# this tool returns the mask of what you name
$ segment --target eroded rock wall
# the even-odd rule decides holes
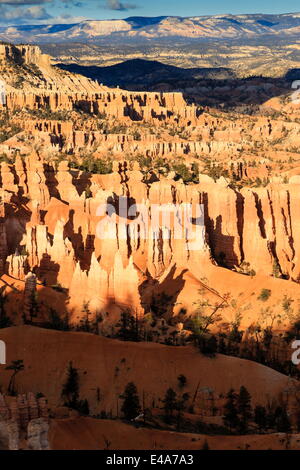
[[[249,263],[249,268],[268,277],[274,274],[274,266],[288,279],[298,282],[300,278],[298,209],[300,196],[297,184],[281,185],[273,183],[264,188],[235,190],[229,187],[223,177],[217,183],[205,175],[199,175],[200,183],[186,185],[182,182],[157,174],[152,181],[147,181],[136,163],[130,170],[129,163],[115,163],[113,173],[106,175],[89,175],[76,170],[69,170],[66,162],[61,162],[57,170],[51,164],[42,162],[37,155],[32,155],[26,162],[17,161],[16,165],[2,164],[1,171],[2,184],[3,214],[1,245],[1,261],[7,274],[26,283],[30,271],[35,273],[37,284],[48,286],[59,284],[68,291],[69,307],[78,312],[86,301],[93,312],[113,309],[116,305],[135,309],[139,313],[144,313],[145,304],[144,287],[148,288],[166,277],[172,279],[172,269],[176,266],[187,270],[198,280],[201,276],[203,263],[219,265],[235,270],[245,263]],[[203,208],[203,231],[198,233],[197,237],[204,236],[203,248],[191,249],[185,236],[177,237],[175,222],[172,218],[169,227],[163,228],[153,238],[153,214],[150,209],[156,205],[182,208],[188,202],[194,210],[198,204]],[[141,205],[133,209],[133,217],[123,217],[118,212],[122,200],[131,205]],[[106,210],[110,205],[116,212],[108,237],[105,231],[107,218]],[[30,306],[26,302],[26,311],[30,311]]]

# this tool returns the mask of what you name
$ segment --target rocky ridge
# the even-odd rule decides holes
[[[226,15],[183,17],[162,16],[154,18],[132,17],[126,19],[110,20],[88,20],[72,25],[44,25],[27,27],[25,31],[17,26],[2,27],[0,31],[1,38],[6,41],[26,42],[44,42],[77,41],[84,40],[91,41],[101,38],[109,37],[113,39],[135,39],[180,38],[215,38],[219,39],[252,38],[272,35],[276,37],[289,36],[295,36],[299,33],[300,23],[300,13],[289,13],[291,14],[273,15],[254,14],[250,15]]]

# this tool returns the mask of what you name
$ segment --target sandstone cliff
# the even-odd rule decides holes
[[[272,183],[267,188],[234,190],[227,186],[222,179],[216,182],[200,174],[200,183],[189,186],[160,175],[150,184],[143,181],[144,175],[136,166],[130,170],[128,164],[119,164],[113,173],[106,175],[87,175],[77,170],[69,170],[66,163],[62,162],[57,169],[41,161],[37,155],[32,155],[24,162],[17,158],[15,165],[1,164],[2,189],[1,258],[2,272],[9,276],[5,282],[13,286],[13,279],[19,279],[21,291],[25,288],[24,309],[28,311],[26,292],[27,286],[29,294],[37,288],[40,298],[59,310],[72,312],[72,321],[77,322],[83,317],[82,307],[86,302],[93,314],[109,312],[113,315],[123,308],[130,308],[142,315],[150,311],[153,297],[166,291],[173,299],[167,307],[168,315],[177,315],[183,306],[191,315],[195,310],[193,304],[199,296],[198,291],[204,286],[205,296],[214,300],[228,292],[245,308],[250,290],[259,293],[263,283],[273,291],[269,306],[279,315],[281,299],[292,291],[295,299],[300,288],[298,283],[300,279],[297,212],[299,197],[297,184],[283,185]],[[189,248],[190,241],[176,235],[174,221],[169,227],[170,233],[168,237],[153,238],[152,215],[149,209],[155,204],[181,207],[188,202],[195,208],[200,203],[204,210],[203,233],[205,244],[194,250]],[[148,208],[143,217],[119,219],[112,223],[110,238],[103,237],[103,208],[110,204],[118,210],[121,199]],[[253,313],[245,311],[243,322],[250,325],[259,314],[259,302],[254,296],[251,300]],[[56,284],[66,290],[67,295],[57,293],[51,298],[51,291]],[[224,315],[230,321],[234,316],[235,310],[229,305]],[[36,280],[31,284],[28,272],[35,272]],[[90,187],[91,195],[86,194],[86,186]],[[114,317],[107,319],[107,328]],[[275,275],[289,280],[275,279]],[[248,278],[253,270],[256,276]],[[283,323],[289,322],[288,316]]]

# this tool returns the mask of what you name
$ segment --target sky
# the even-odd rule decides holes
[[[186,0],[89,0],[0,0],[0,23],[9,25],[16,24],[67,23],[74,23],[86,19],[119,19],[131,16],[194,16],[219,14],[268,13],[281,13],[300,12],[299,0],[253,0],[249,1],[235,0]]]

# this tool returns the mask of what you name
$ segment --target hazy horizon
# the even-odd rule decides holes
[[[264,2],[263,7],[260,1],[253,0],[250,5],[242,5],[236,0],[224,1],[216,0],[207,4],[193,0],[182,3],[169,0],[154,0],[150,3],[139,0],[68,0],[0,0],[1,25],[51,24],[75,23],[86,20],[112,20],[125,19],[132,16],[147,17],[172,16],[187,17],[226,15],[269,14],[291,14],[299,12],[299,3],[293,0],[289,0],[283,4],[277,0]]]

